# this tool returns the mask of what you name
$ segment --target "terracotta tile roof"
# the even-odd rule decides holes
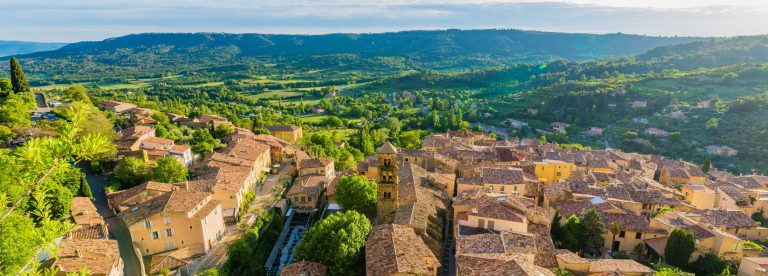
[[[174,271],[181,267],[191,264],[187,262],[179,259],[170,255],[155,255],[151,257],[150,264],[150,275],[155,275],[166,269],[170,271]]]
[[[283,267],[281,271],[280,276],[324,276],[328,275],[328,268],[324,265],[319,263],[308,261],[298,261],[298,262],[287,265]]]
[[[309,159],[305,159],[300,161],[299,164],[299,168],[324,168],[328,166],[329,165],[334,163],[334,160],[331,158],[311,158]]]
[[[511,147],[495,147],[494,150],[496,157],[496,161],[503,162],[519,162],[525,160],[527,155],[523,152]]]
[[[431,275],[435,273],[429,267],[440,267],[439,261],[430,249],[416,233],[410,227],[393,224],[375,226],[367,238],[366,245],[366,275],[383,275],[406,274]]]
[[[654,270],[637,262],[633,260],[623,259],[595,259],[590,262],[590,272],[593,273],[609,272],[630,273],[654,273]]]
[[[423,139],[422,142],[422,147],[436,147],[438,148],[447,146],[451,141],[452,140],[448,138],[443,136],[433,135],[434,136],[429,136]]]
[[[124,139],[137,138],[142,135],[150,133],[154,131],[154,127],[148,126],[136,125],[138,126],[134,126],[127,128],[121,130],[121,139]]]
[[[260,134],[258,135],[253,136],[253,139],[257,141],[271,146],[278,147],[287,147],[291,145],[288,142],[278,138],[271,135]]]
[[[461,254],[456,257],[458,274],[464,276],[506,276],[510,275],[521,276],[553,276],[556,275],[549,270],[538,266],[527,260],[521,255],[482,254]]]
[[[484,168],[482,170],[482,180],[483,184],[524,184],[527,179],[531,179],[529,176],[527,177],[525,172],[521,169],[516,168],[514,169],[485,168]]]
[[[531,223],[528,226],[528,232],[534,235],[536,247],[535,264],[539,266],[549,268],[558,266],[555,257],[555,247],[550,232],[550,226],[541,224]]]
[[[504,231],[501,234],[504,242],[507,254],[538,254],[537,249],[537,240],[536,235],[527,233],[523,233]]]
[[[123,105],[135,107],[135,105],[128,103],[110,100],[104,100],[99,102],[101,105],[110,107],[114,107]]]
[[[397,154],[397,148],[392,145],[389,141],[386,141],[377,151],[376,153],[379,154]]]
[[[231,157],[243,159],[252,161],[257,160],[262,154],[270,152],[270,147],[262,143],[256,141],[254,140],[245,139],[241,140],[237,140],[229,143],[222,153]]]
[[[546,185],[542,188],[543,190],[543,194],[549,198],[555,198],[563,196],[567,193],[570,192],[570,187],[567,183],[563,182],[559,182],[561,183],[556,183],[548,185]]]
[[[558,249],[555,254],[557,259],[560,259],[567,263],[572,264],[584,264],[589,263],[589,260],[581,257],[574,253],[566,249]]]
[[[719,209],[709,209],[705,210],[693,210],[692,213],[699,215],[699,221],[718,227],[735,228],[755,227],[759,225],[749,216],[743,212],[739,211],[731,211]]]
[[[174,145],[174,141],[170,139],[163,138],[157,137],[146,137],[142,142],[142,143],[146,142],[150,143],[154,143],[166,146],[170,146]]]
[[[70,210],[71,210],[71,214],[74,220],[76,225],[90,225],[105,224],[104,220],[98,212],[95,206],[91,200],[87,197],[75,197],[72,202]]]
[[[523,222],[525,218],[525,213],[504,203],[505,198],[498,198],[490,196],[483,196],[474,199],[468,202],[466,202],[470,207],[468,215],[473,216],[477,216],[502,220],[516,222]]]
[[[191,147],[187,145],[174,145],[169,149],[171,150],[179,152],[184,152],[191,149]]]
[[[291,186],[291,187],[286,195],[306,194],[311,195],[319,195],[323,187],[325,177],[323,176],[308,175],[296,178]]]
[[[69,232],[66,237],[74,239],[104,239],[108,238],[108,230],[106,224],[96,224],[98,225],[83,226],[79,226]]]
[[[164,194],[142,203],[131,209],[121,213],[124,221],[129,226],[152,217],[154,215],[164,212],[176,212],[185,213],[190,212],[203,203],[206,199],[210,197],[210,193],[193,191],[176,190]]]
[[[110,200],[114,205],[126,208],[129,206],[123,206],[123,202],[137,195],[146,191],[149,192],[154,192],[165,193],[169,192],[173,190],[174,185],[171,184],[152,181],[149,181],[144,183],[130,188],[110,195],[109,194]]]
[[[428,179],[428,173],[420,166],[410,163],[405,163],[400,166],[397,173],[400,182],[398,186],[398,199],[400,207],[393,218],[396,224],[406,225],[432,233],[442,233],[443,222],[441,213],[444,212],[448,205],[448,195],[444,190],[432,185]],[[442,243],[438,240],[442,235],[433,236],[427,235],[423,236],[425,242],[436,255],[440,252]]]
[[[665,218],[653,218],[667,225],[683,229],[687,231],[691,231],[696,239],[699,240],[715,237],[715,235],[698,225],[694,224],[686,223],[685,219],[679,218],[671,218],[673,219]]]
[[[653,189],[640,190],[636,189],[628,189],[629,194],[633,201],[639,202],[645,204],[664,204],[673,206],[677,206],[682,205],[682,202],[676,198],[669,198],[663,195],[660,191]]]
[[[749,197],[745,195],[745,191],[736,187],[732,186],[724,185],[722,185],[717,188],[737,202],[749,202]]]
[[[505,243],[501,235],[496,233],[481,233],[483,234],[467,235],[461,235],[456,238],[456,254],[490,254],[494,253],[503,254],[507,254]]]
[[[431,151],[419,149],[399,149],[400,153],[404,156],[411,157],[411,156],[419,158],[425,158],[423,159],[432,158],[436,153],[433,151]]]
[[[657,237],[659,238],[655,238],[647,239],[643,240],[645,244],[653,249],[659,256],[664,257],[665,250],[667,242],[668,237]]]
[[[105,239],[63,239],[60,244],[60,251],[58,257],[53,266],[58,268],[61,273],[77,272],[82,268],[88,268],[91,274],[98,275],[109,275],[113,267],[122,273],[122,262],[119,254],[117,241]]]
[[[267,126],[266,128],[270,131],[274,132],[275,131],[294,131],[299,130],[302,128],[300,126],[290,125],[273,125],[271,126]]]

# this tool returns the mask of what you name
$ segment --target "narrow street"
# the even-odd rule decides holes
[[[252,220],[251,217],[255,214],[257,210],[267,210],[273,206],[274,202],[265,206],[260,205],[261,203],[260,198],[271,195],[273,187],[279,184],[281,179],[289,178],[288,174],[292,169],[293,165],[288,162],[284,162],[281,166],[280,171],[276,174],[270,174],[266,175],[263,184],[259,186],[255,186],[254,189],[256,196],[251,206],[249,213],[245,214],[242,220],[234,225],[228,226],[226,231],[223,236],[221,241],[210,250],[209,253],[201,257],[200,260],[196,261],[192,270],[192,274],[196,271],[203,271],[209,268],[220,267],[225,263],[228,257],[227,252],[229,243],[235,240],[241,236],[243,232],[241,226]]]
[[[129,231],[119,219],[110,211],[104,191],[104,187],[106,184],[106,176],[90,174],[87,169],[81,167],[82,171],[86,173],[86,179],[90,187],[95,200],[94,203],[99,213],[104,219],[108,226],[111,238],[118,240],[119,251],[124,264],[124,275],[144,275],[139,261],[134,251]]]

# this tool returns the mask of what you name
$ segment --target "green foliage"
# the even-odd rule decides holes
[[[29,92],[29,82],[20,64],[15,57],[11,57],[10,62],[11,82],[13,89],[14,93]]]
[[[0,223],[0,251],[0,274],[8,275],[12,275],[19,271],[22,267],[35,253],[39,244],[39,239],[35,234],[35,224],[32,219],[19,213],[14,213]]]
[[[221,272],[220,269],[216,268],[210,268],[206,270],[195,274],[197,276],[225,276],[226,274]]]
[[[223,266],[216,272],[219,274],[203,274],[206,275],[266,275],[266,271],[264,271],[264,265],[280,234],[283,224],[283,218],[277,213],[271,211],[259,219],[252,228],[243,235],[228,245],[228,253],[229,257]],[[264,225],[268,226],[267,230],[263,230]]]
[[[88,197],[92,200],[94,200],[94,198],[89,184],[86,179],[86,175],[85,174],[81,174],[81,178],[80,183],[81,184],[80,189],[80,195]]]
[[[7,97],[12,93],[13,93],[13,90],[10,79],[6,78],[0,78],[0,99],[3,99]]]
[[[693,233],[679,228],[673,230],[668,238],[664,253],[666,262],[671,265],[678,267],[686,267],[689,261],[691,255],[695,249],[695,241]]]
[[[147,167],[146,163],[142,160],[132,157],[127,157],[120,162],[115,168],[114,174],[115,178],[119,180],[122,188],[129,188],[135,186],[148,180],[148,174]]]
[[[687,266],[687,270],[696,274],[697,275],[704,275],[708,276],[713,275],[722,275],[723,272],[730,273],[725,271],[729,269],[730,264],[726,261],[720,258],[716,255],[712,253],[708,253],[701,256],[695,261],[691,263]]]
[[[581,239],[584,234],[584,230],[580,222],[579,217],[572,215],[565,222],[562,226],[562,231],[563,233],[560,244],[562,248],[567,249],[573,252],[579,252],[581,248]]]
[[[696,276],[692,273],[686,272],[677,267],[672,266],[664,264],[659,263],[653,265],[653,269],[657,271],[652,275],[656,276]]]
[[[353,175],[346,176],[342,176],[336,188],[335,196],[337,201],[344,209],[357,211],[363,213],[371,213],[376,209],[377,191],[377,186],[375,182],[367,179],[365,176]]]
[[[0,145],[10,142],[13,139],[15,135],[14,134],[10,128],[4,125],[0,125]]]
[[[364,265],[364,255],[363,251],[367,236],[371,229],[371,224],[365,216],[355,211],[349,211],[342,213],[336,213],[318,222],[308,230],[295,250],[295,259],[300,260],[315,261],[328,266],[331,275],[354,275],[362,272]]]
[[[214,132],[213,136],[217,138],[221,138],[230,134],[234,132],[234,130],[226,124],[222,124],[218,126],[217,126]]]
[[[66,100],[71,102],[80,101],[90,102],[90,98],[87,93],[87,89],[83,86],[78,84],[76,84],[69,87],[65,90],[63,92],[63,98]]]
[[[411,149],[417,149],[421,147],[420,130],[414,130],[410,131],[406,131],[401,133],[398,137],[398,139],[400,147]]]
[[[559,210],[556,210],[551,223],[550,233],[554,243],[557,248],[562,248],[563,238],[563,232],[561,220],[562,220],[562,216],[559,212]]]
[[[707,160],[706,158],[704,162],[702,165],[701,169],[704,173],[708,173],[710,171],[712,163],[712,159],[711,155],[708,155]]]
[[[606,232],[606,227],[603,222],[601,214],[596,209],[591,209],[582,215],[581,216],[579,222],[583,232],[580,241],[582,254],[589,256],[599,256],[605,243],[602,234]]]
[[[155,165],[153,166],[151,174],[150,179],[154,181],[168,183],[173,183],[182,182],[186,180],[188,175],[188,170],[186,166],[180,163],[173,157],[164,157],[157,161]]]
[[[25,127],[31,125],[30,117],[28,111],[30,107],[27,101],[24,96],[19,94],[15,94],[8,97],[5,101],[0,108],[0,123],[5,123],[9,128],[20,127]]]
[[[565,269],[559,268],[553,268],[552,271],[556,276],[573,276],[573,273]]]

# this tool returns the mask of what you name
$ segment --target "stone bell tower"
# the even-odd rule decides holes
[[[398,169],[397,154],[397,150],[392,144],[387,141],[377,152],[379,175],[377,180],[377,218],[383,218],[394,213],[398,207],[397,201],[398,195],[398,178],[397,173]]]

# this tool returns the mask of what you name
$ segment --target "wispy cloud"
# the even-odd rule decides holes
[[[28,0],[23,2],[18,3],[5,3],[4,21],[13,23],[14,28],[0,28],[0,39],[48,41],[67,41],[94,40],[131,33],[150,32],[197,32],[202,31],[225,32],[300,33],[307,34],[337,32],[373,32],[415,29],[458,28],[517,28],[558,31],[599,33],[618,32],[658,35],[685,35],[714,36],[768,33],[768,25],[763,22],[768,16],[768,1],[730,0],[485,0],[293,0],[205,0],[70,0],[66,1]]]

